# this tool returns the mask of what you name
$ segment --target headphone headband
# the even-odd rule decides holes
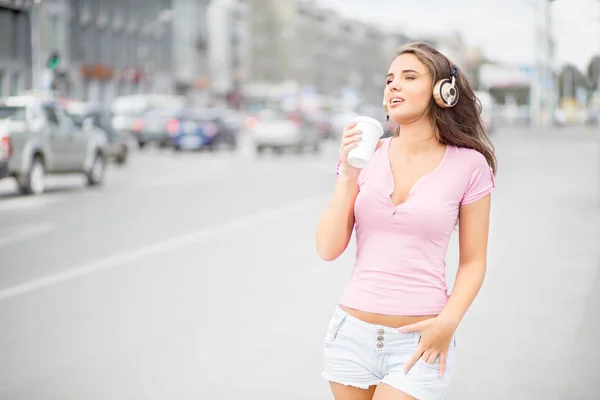
[[[450,72],[452,77],[458,78],[458,71],[457,67],[453,64],[451,64]]]

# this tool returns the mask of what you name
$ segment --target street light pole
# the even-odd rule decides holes
[[[556,0],[544,0],[544,43],[544,62],[545,66],[544,71],[544,80],[545,108],[546,120],[544,125],[551,126],[554,124],[554,113],[558,95],[557,94],[558,86],[554,74],[554,45],[553,34],[552,3]]]

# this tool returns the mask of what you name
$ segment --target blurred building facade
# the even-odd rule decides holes
[[[175,81],[175,89],[178,94],[187,95],[195,102],[203,103],[208,102],[210,81],[210,75],[208,54],[209,38],[207,12],[211,0],[173,0],[173,19],[177,22],[173,24],[173,57],[174,63],[173,74]]]
[[[213,0],[209,6],[207,21],[209,42],[208,46],[210,77],[210,89],[215,101],[237,109],[241,104],[241,89],[248,71],[250,43],[249,21],[250,11],[250,3],[246,0]]]
[[[295,5],[294,1],[268,0],[251,0],[250,33],[252,39],[249,78],[252,83],[263,82],[281,83],[292,78],[290,74],[293,69],[294,51],[294,41],[293,28]]]
[[[35,77],[34,88],[46,88],[45,76],[48,72],[47,60],[54,54],[58,56],[58,63],[51,73],[52,87],[62,95],[102,104],[106,104],[117,95],[145,93],[152,91],[169,91],[172,86],[172,38],[170,26],[172,5],[170,0],[45,0],[33,5],[34,25],[32,34],[37,43],[37,59],[33,66]]]
[[[34,0],[16,2],[5,0],[0,0],[0,96],[16,95],[25,88],[30,87],[31,83],[31,48],[30,21],[29,10]]]
[[[256,87],[263,93],[276,84],[282,87],[281,92],[324,96],[336,101],[346,97],[354,100],[349,103],[380,105],[385,73],[398,47],[412,40],[400,32],[380,26],[347,19],[308,0],[26,0],[0,0],[0,33],[4,39],[0,49],[0,94],[16,93],[25,88],[53,88],[63,95],[107,105],[115,96],[138,93],[171,92],[186,95],[194,102],[203,104],[219,102],[235,107]],[[425,38],[447,54],[468,73],[471,67],[464,57],[464,44],[459,37],[450,35],[440,38]],[[50,69],[49,61],[55,55],[58,61]]]
[[[250,32],[252,39],[249,74],[246,80],[253,84],[287,84],[301,92],[314,92],[321,95],[339,98],[343,93],[358,92],[362,102],[373,103],[381,102],[381,92],[384,86],[385,72],[396,48],[407,41],[406,36],[388,32],[374,25],[346,19],[335,12],[321,7],[309,1],[251,0]]]

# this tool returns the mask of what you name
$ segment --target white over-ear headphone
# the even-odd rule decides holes
[[[459,99],[459,92],[456,86],[456,80],[458,77],[458,70],[455,65],[451,64],[451,78],[439,80],[435,85],[433,91],[433,96],[436,103],[439,107],[444,108],[449,108],[454,107],[457,103]]]

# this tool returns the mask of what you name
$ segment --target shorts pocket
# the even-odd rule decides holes
[[[440,367],[439,356],[438,357],[433,364],[425,361],[423,359],[419,358],[415,364],[416,365],[420,365],[424,367],[432,370],[439,371]]]
[[[327,333],[326,332],[324,343],[327,348],[330,344],[334,341],[336,337],[340,327],[347,315],[346,313],[339,309],[337,309],[331,319],[329,323]]]
[[[440,361],[440,356],[438,356],[434,363],[427,362],[420,358],[416,361],[415,366],[419,366],[425,369],[435,371],[439,373],[441,364]],[[454,368],[455,356],[453,348],[450,348],[447,355],[446,367],[446,371],[451,373]]]
[[[453,336],[448,350],[447,357],[446,370],[450,370],[453,369],[456,344],[455,336]],[[430,363],[420,358],[415,362],[415,365],[419,365],[430,370],[434,370],[439,372],[440,368],[440,357],[439,354],[434,363]],[[420,336],[421,335],[417,334],[417,342],[416,347],[420,341]]]

